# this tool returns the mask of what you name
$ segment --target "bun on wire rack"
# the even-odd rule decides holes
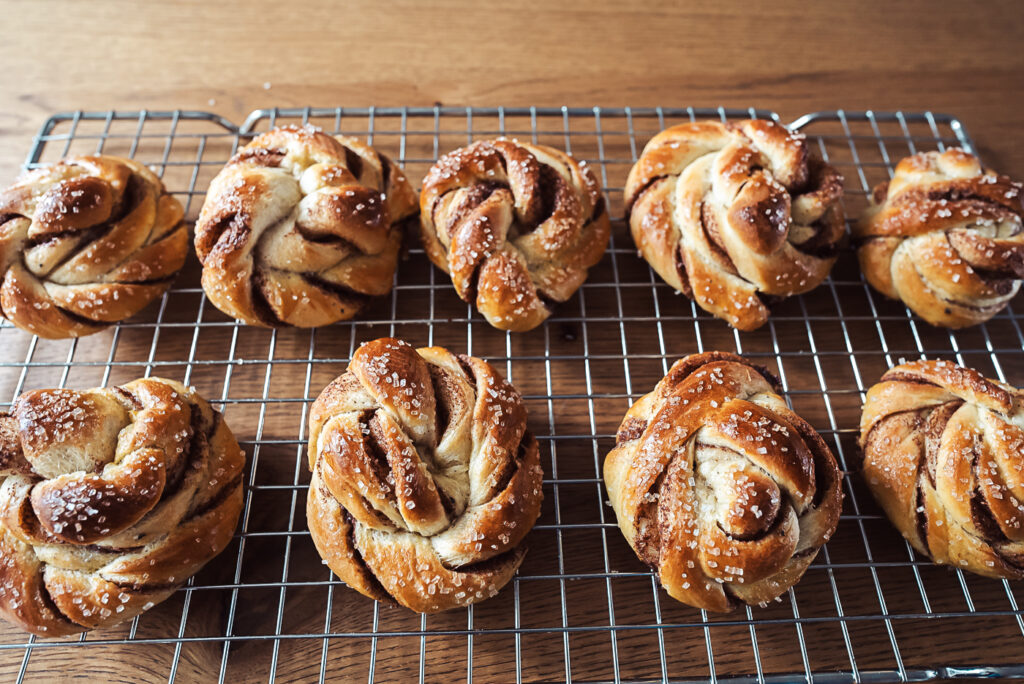
[[[797,582],[838,525],[842,501],[840,469],[823,439],[809,424],[792,411],[778,394],[778,381],[767,371],[730,352],[705,352],[679,359],[652,392],[639,399],[627,412],[616,434],[616,444],[604,461],[604,479],[620,529],[640,560],[654,571],[664,589],[677,600],[701,609],[724,612],[743,604],[763,604],[778,598]]]
[[[473,303],[489,323],[498,329],[521,332],[535,328],[550,316],[554,307],[570,298],[587,278],[588,270],[600,261],[610,240],[610,224],[600,185],[587,166],[555,148],[502,139],[477,142],[443,156],[431,169],[424,180],[420,199],[422,240],[429,259],[449,275],[460,298]]]
[[[370,598],[397,603],[423,614],[470,605],[495,595],[511,579],[527,554],[524,540],[540,513],[543,477],[537,441],[526,427],[526,411],[519,393],[486,362],[473,356],[457,355],[442,347],[415,348],[399,339],[385,338],[366,343],[356,351],[346,372],[329,384],[315,401],[310,412],[309,466],[312,472],[306,516],[315,545],[329,567],[351,587]]]
[[[737,122],[706,121],[682,124],[666,129],[651,139],[630,171],[624,191],[631,233],[641,255],[667,283],[694,301],[698,306],[740,330],[755,330],[768,320],[771,305],[782,299],[814,289],[825,279],[836,259],[845,228],[841,204],[843,176],[811,153],[803,137],[770,120],[752,120]]]
[[[893,524],[918,552],[940,564],[947,564],[993,578],[1024,579],[1024,391],[986,378],[976,371],[944,361],[922,360],[899,365],[886,372],[868,392],[861,420],[859,442],[864,454],[863,474],[868,487]]]
[[[229,544],[241,513],[244,454],[223,419],[197,392],[169,379],[145,378],[114,387],[85,390],[51,389],[25,392],[16,399],[9,413],[0,413],[0,616],[37,636],[54,637],[117,625],[163,601]]]
[[[281,127],[260,135],[239,150],[212,181],[196,225],[195,248],[202,265],[202,287],[215,307],[246,324],[271,327],[317,327],[352,318],[373,298],[391,291],[406,221],[416,216],[416,196],[400,168],[384,155],[351,137],[329,135],[309,125]]]
[[[1024,195],[1021,184],[983,168],[977,157],[961,149],[954,147],[943,152],[922,152],[899,161],[891,180],[877,185],[869,198],[870,204],[853,230],[861,266],[870,285],[887,296],[901,301],[915,313],[936,326],[959,328],[983,323],[1003,309],[1019,290],[1024,276]]]
[[[184,264],[188,250],[188,233],[181,203],[167,192],[161,180],[147,167],[131,159],[104,155],[73,157],[28,171],[19,181],[0,192],[0,313],[17,327],[45,338],[68,338],[91,334],[131,317],[160,296],[168,289]]]

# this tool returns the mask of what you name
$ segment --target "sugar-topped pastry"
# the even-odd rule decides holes
[[[587,279],[588,270],[599,262],[609,243],[610,225],[600,185],[588,167],[555,148],[504,139],[477,142],[447,154],[433,166],[424,180],[420,201],[421,233],[424,246],[431,261],[450,275],[459,298],[473,303],[490,324],[502,330],[523,331],[535,328],[550,316],[554,306],[569,299]]]
[[[843,178],[835,169],[811,154],[804,138],[769,120],[751,120],[738,122],[707,121],[681,124],[664,130],[649,141],[627,177],[625,198],[631,231],[640,254],[667,283],[697,303],[703,309],[741,330],[755,330],[768,320],[771,305],[780,299],[812,290],[824,280],[835,261],[845,229],[841,203]]]
[[[223,312],[250,325],[315,327],[354,317],[372,297],[390,293],[402,241],[404,223],[416,215],[416,195],[399,167],[385,156],[354,138],[329,135],[309,125],[281,127],[260,135],[240,149],[212,181],[196,226],[195,247],[203,267],[201,284],[211,302]]]
[[[526,428],[526,410],[516,389],[483,360],[434,347],[416,349],[401,340],[385,338],[363,344],[355,353],[346,372],[327,386],[313,404],[310,415],[309,466],[313,472],[307,502],[307,519],[315,545],[328,566],[351,587],[370,598],[397,603],[418,612],[428,613],[469,605],[493,596],[510,580],[526,556],[524,540],[540,513],[543,477],[537,441]]]
[[[767,371],[732,353],[708,352],[679,359],[652,392],[639,399],[626,414],[618,430],[615,446],[604,462],[604,479],[619,527],[641,561],[650,566],[667,592],[675,599],[701,609],[723,612],[742,604],[762,604],[776,599],[797,582],[838,525],[842,500],[840,469],[821,436],[805,421],[789,409],[778,393],[778,381]]]
[[[1020,288],[1024,273],[1024,198],[1021,184],[983,168],[977,157],[961,149],[952,147],[944,152],[923,152],[904,159],[898,164],[891,180],[875,187],[869,199],[870,204],[853,230],[862,270],[871,286],[891,298],[900,300],[932,325],[957,328],[983,323],[1004,308]]]
[[[112,626],[131,619],[168,597],[230,543],[241,512],[244,454],[220,414],[193,390],[171,380],[145,378],[114,387],[85,390],[53,389],[28,391],[16,399],[9,413],[0,413],[0,616],[37,636],[55,637]]]
[[[1024,391],[990,379],[973,370],[943,361],[922,360],[899,365],[886,372],[867,394],[860,425],[860,445],[864,453],[863,478],[892,523],[917,551],[939,564],[948,564],[993,578],[1024,579]]]
[[[18,327],[45,338],[67,338],[91,334],[129,318],[165,292],[183,266],[188,250],[188,233],[181,203],[167,192],[161,180],[145,166],[133,160],[103,155],[74,157],[28,171],[20,180],[0,193],[0,314]]]

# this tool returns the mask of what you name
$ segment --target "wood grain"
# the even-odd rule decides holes
[[[234,636],[224,671],[228,681],[265,681],[275,661],[278,681],[307,681],[319,676],[322,656],[334,681],[378,681],[416,680],[422,654],[425,681],[459,681],[470,667],[477,681],[511,681],[518,663],[524,682],[614,680],[613,645],[622,679],[659,679],[662,643],[669,678],[707,678],[709,643],[718,675],[752,675],[758,666],[745,613],[710,618],[706,630],[699,613],[676,603],[653,586],[611,522],[596,469],[630,400],[652,387],[672,359],[700,348],[736,349],[734,333],[652,280],[617,220],[616,247],[593,272],[586,288],[535,334],[506,337],[475,318],[417,252],[400,266],[400,296],[379,301],[360,321],[311,332],[237,328],[207,304],[199,318],[198,268],[193,257],[162,312],[153,306],[122,327],[78,342],[40,342],[7,327],[0,335],[0,400],[7,402],[17,387],[90,386],[103,382],[124,382],[148,370],[182,380],[188,370],[181,360],[194,353],[189,380],[211,399],[223,399],[227,418],[249,453],[253,485],[246,533],[199,575],[192,593],[180,592],[140,620],[137,638],[219,637],[234,604]],[[838,108],[930,110],[961,116],[990,166],[1024,178],[1024,96],[1022,92],[1024,15],[1015,1],[968,7],[954,2],[774,3],[645,3],[595,2],[560,5],[536,1],[487,8],[484,3],[270,2],[39,2],[0,2],[4,62],[0,78],[0,179],[13,178],[39,125],[54,111],[181,108],[214,111],[236,122],[257,107],[402,105],[751,106],[778,111],[785,121],[805,112]],[[427,619],[427,634],[370,638],[375,619],[381,632],[419,632],[420,618],[396,607],[379,608],[338,584],[331,585],[305,531],[301,407],[342,370],[354,344],[393,332],[419,345],[430,341],[490,358],[526,395],[532,429],[541,438],[547,476],[545,509],[517,584],[473,611],[475,636],[445,633],[468,629],[465,611]],[[1023,634],[1009,604],[1024,605],[1023,590],[908,561],[906,548],[852,474],[840,531],[795,590],[800,629],[790,600],[753,612],[760,665],[766,673],[803,672],[800,638],[807,644],[807,666],[817,671],[850,671],[850,650],[861,670],[898,668],[893,639],[907,669],[954,663],[1020,663]],[[903,309],[864,292],[852,254],[843,254],[830,286],[779,308],[770,327],[738,337],[744,351],[785,372],[794,408],[820,429],[851,472],[856,470],[855,430],[860,409],[858,383],[871,384],[887,365],[879,329],[893,358],[917,353]],[[216,681],[225,651],[219,642],[196,640],[176,651],[173,642],[36,648],[25,666],[27,681],[167,681],[173,663],[180,681]],[[1009,380],[1024,385],[1024,353],[1015,323],[1005,317],[954,337],[920,325],[921,344],[944,358],[991,343]],[[175,193],[188,189],[195,142],[181,139],[171,148],[167,182]],[[618,213],[627,163],[604,163],[612,207]],[[0,679],[13,680],[23,666],[24,648],[0,649]],[[204,161],[225,160],[232,143],[210,126]],[[922,585],[934,612],[966,613],[965,587],[981,615],[923,619]],[[280,607],[282,635],[344,633],[356,636],[322,639],[254,640],[243,637],[275,634]],[[844,145],[829,143],[853,191],[861,187]],[[606,135],[602,142],[608,159],[629,159],[627,139]],[[575,154],[596,158],[597,135],[573,138]],[[143,140],[140,159],[159,161],[165,139]],[[664,631],[642,627],[653,621],[656,600],[664,621],[689,625]],[[988,374],[996,373],[988,353],[970,353],[966,360]],[[0,644],[24,644],[24,635],[0,626]],[[429,140],[415,139],[406,156],[429,157]],[[195,185],[200,194],[217,168],[204,165]],[[377,144],[396,157],[398,138],[381,136]],[[520,604],[519,662],[513,621],[517,596]],[[123,627],[93,636],[114,641],[128,635]],[[837,623],[833,585],[849,622]],[[423,318],[432,301],[435,321],[432,339]],[[465,135],[442,136],[442,149],[463,143]],[[428,162],[415,162],[408,171],[418,181]],[[130,140],[114,140],[108,151],[124,153]],[[31,352],[34,365],[23,376],[18,366]],[[235,560],[245,543],[236,595]],[[190,218],[198,212],[201,194],[189,201]],[[882,620],[879,586],[892,621]],[[52,143],[44,158],[59,156],[60,143]],[[621,630],[609,636],[610,611]],[[808,133],[835,134],[823,123]],[[876,326],[870,304],[884,317]]]
[[[819,109],[894,109],[948,111],[961,116],[974,132],[990,165],[1024,177],[1024,102],[1020,87],[1024,53],[1017,48],[1024,26],[1019,4],[1010,0],[967,9],[957,2],[775,2],[752,9],[747,2],[685,3],[600,1],[560,5],[534,0],[501,6],[452,0],[431,3],[307,0],[298,6],[286,3],[194,0],[175,3],[15,1],[1,1],[4,63],[0,88],[0,177],[14,173],[31,135],[53,111],[75,109],[181,108],[211,110],[237,121],[254,107],[322,105],[575,105],[756,106],[777,110],[786,118]]]

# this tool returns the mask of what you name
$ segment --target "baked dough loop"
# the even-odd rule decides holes
[[[415,349],[401,340],[382,338],[358,348],[346,372],[325,388],[313,405],[310,418],[309,464],[312,474],[306,513],[313,541],[329,567],[350,586],[370,598],[397,602],[417,612],[434,612],[471,604],[495,595],[513,576],[527,552],[522,542],[539,515],[542,498],[542,475],[537,442],[526,428],[526,412],[518,392],[487,363],[475,357],[454,354],[441,347]]]
[[[813,428],[790,409],[778,394],[778,382],[766,371],[731,353],[710,352],[679,359],[654,389],[631,406],[617,432],[616,445],[604,462],[604,480],[621,530],[638,557],[653,570],[671,597],[697,608],[725,612],[740,604],[763,604],[780,596],[798,581],[838,524],[841,507],[841,473],[827,445]]]
[[[816,288],[828,274],[837,257],[837,249],[845,231],[841,204],[843,176],[809,152],[805,138],[772,121],[752,120],[735,123],[699,122],[678,125],[664,130],[651,139],[630,171],[624,191],[631,233],[641,255],[667,283],[697,303],[703,309],[741,330],[755,330],[767,321],[772,303]]]
[[[167,598],[230,542],[241,511],[244,455],[218,412],[193,391],[170,379],[146,378],[117,387],[79,391],[60,389],[27,391],[15,401],[10,413],[0,413],[0,615],[35,635],[53,637],[111,626],[129,619]]]
[[[403,237],[403,224],[416,213],[416,196],[400,168],[382,154],[351,137],[333,137],[312,126],[287,126],[259,135],[237,153],[212,181],[196,227],[195,248],[203,265],[202,286],[211,302],[225,313],[249,325],[315,327],[354,317],[372,297],[390,292]]]
[[[0,313],[19,328],[46,338],[68,338],[90,334],[129,318],[165,292],[184,264],[188,249],[188,232],[183,220],[183,208],[154,173],[136,161],[110,156],[73,157],[29,171],[17,182],[0,193]]]
[[[869,390],[861,419],[860,445],[864,453],[863,476],[869,488],[893,524],[918,552],[941,564],[948,564],[994,578],[1024,579],[1024,391],[983,377],[976,371],[942,361],[917,361],[893,367]]]
[[[431,261],[450,275],[460,299],[473,303],[491,325],[502,330],[525,331],[535,328],[550,316],[553,305],[567,301],[586,280],[588,270],[599,262],[609,243],[610,225],[600,185],[588,167],[555,148],[504,139],[477,142],[443,156],[425,177],[420,200],[421,232],[424,248]]]
[[[956,147],[945,151],[920,153],[899,161],[891,180],[874,187],[869,206],[853,230],[862,269],[870,285],[890,298],[899,300],[932,325],[957,328],[983,323],[1004,308],[1020,288],[1024,272],[1024,199],[1021,184],[982,168],[978,158]]]

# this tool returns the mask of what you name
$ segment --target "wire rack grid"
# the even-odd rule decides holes
[[[81,340],[47,341],[0,323],[0,409],[25,389],[53,386],[90,387],[157,373],[195,386],[222,409],[248,455],[244,515],[231,546],[167,601],[126,625],[66,640],[39,640],[0,626],[0,677],[21,682],[79,676],[137,681],[456,681],[576,682],[789,681],[825,682],[914,681],[960,676],[1024,676],[1024,596],[1020,587],[934,566],[917,555],[883,518],[857,474],[856,428],[866,388],[902,358],[948,358],[1017,385],[1024,384],[1024,332],[1012,306],[983,325],[955,333],[930,327],[867,287],[850,252],[843,253],[830,278],[811,294],[786,300],[758,332],[738,333],[671,291],[637,256],[623,221],[616,219],[610,248],[585,285],[539,329],[519,336],[494,330],[455,295],[449,281],[414,247],[399,267],[393,291],[357,319],[316,330],[268,330],[239,326],[204,300],[194,256],[175,285],[162,299],[128,322]],[[309,403],[344,367],[359,343],[387,334],[418,344],[441,344],[489,359],[517,385],[525,398],[546,469],[544,513],[529,538],[530,551],[518,575],[497,597],[465,610],[427,617],[365,599],[344,586],[319,560],[305,527],[305,426]],[[791,406],[820,430],[846,470],[845,506],[839,530],[796,587],[774,605],[718,616],[670,600],[622,539],[601,482],[601,461],[629,404],[654,386],[678,356],[710,349],[736,350],[776,370]],[[135,157],[151,165],[195,217],[208,182],[242,142],[274,125],[305,122],[364,139],[400,162],[416,181],[441,153],[474,140],[503,134],[563,148],[597,168],[614,218],[621,216],[623,179],[647,139],[669,124],[704,118],[780,118],[768,111],[679,108],[404,108],[255,110],[239,128],[218,115],[194,111],[76,112],[51,116],[33,141],[26,169],[72,154],[101,152]],[[958,119],[936,113],[832,112],[808,113],[790,124],[845,175],[847,216],[857,216],[872,185],[886,178],[900,157],[919,150],[974,145]]]

